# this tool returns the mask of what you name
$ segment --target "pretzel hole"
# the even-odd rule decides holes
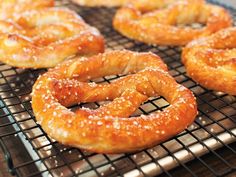
[[[180,28],[191,27],[189,28],[196,29],[201,29],[205,27],[206,25],[206,24],[195,22],[196,23],[184,24],[177,24],[176,26]]]
[[[90,82],[95,82],[97,84],[107,83],[111,83],[120,78],[127,76],[127,74],[120,74],[116,75],[111,75],[99,78],[91,79]]]

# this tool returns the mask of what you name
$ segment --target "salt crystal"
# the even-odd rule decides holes
[[[98,121],[97,124],[98,125],[102,125],[104,123],[102,121]]]

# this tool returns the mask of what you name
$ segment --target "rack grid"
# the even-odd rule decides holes
[[[154,147],[140,152],[125,154],[108,155],[91,153],[74,148],[64,146],[48,137],[41,127],[36,123],[30,103],[31,98],[30,95],[32,86],[39,75],[45,72],[46,70],[21,69],[12,67],[4,64],[0,64],[0,145],[4,152],[11,173],[18,176],[30,177],[37,176],[100,176],[128,176],[132,177],[153,176],[181,176],[185,177],[192,176],[225,176],[236,172],[236,97],[221,93],[208,90],[195,82],[186,75],[185,69],[180,60],[181,47],[151,46],[125,38],[112,29],[112,17],[117,9],[111,8],[82,8],[67,1],[57,1],[58,5],[68,7],[76,11],[84,18],[86,22],[98,28],[105,37],[107,50],[114,50],[125,49],[142,52],[150,51],[159,55],[164,61],[168,65],[170,74],[180,83],[192,90],[197,97],[198,109],[199,113],[194,123],[183,132],[176,136]],[[133,115],[146,114],[163,109],[168,106],[168,102],[162,97],[149,98]],[[98,82],[111,82],[121,76],[108,76],[95,81]],[[84,107],[95,108],[104,103],[101,102],[78,105]],[[236,12],[233,8],[225,6],[231,13],[234,18],[236,17]]]

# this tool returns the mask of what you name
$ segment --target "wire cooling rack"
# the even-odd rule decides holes
[[[49,138],[35,121],[30,102],[31,98],[30,95],[32,86],[39,75],[46,71],[14,68],[4,64],[0,64],[0,144],[5,154],[10,172],[18,176],[30,177],[37,176],[80,176],[84,177],[103,176],[124,176],[131,177],[154,176],[158,175],[163,176],[204,176],[224,176],[236,172],[236,97],[222,93],[210,91],[197,84],[186,75],[185,69],[180,60],[181,48],[177,47],[156,46],[156,47],[151,46],[125,38],[113,30],[112,25],[112,19],[115,9],[99,8],[81,8],[66,1],[62,1],[57,4],[66,6],[76,11],[90,24],[98,28],[104,35],[106,40],[107,50],[116,49],[127,49],[135,51],[150,51],[155,53],[162,57],[164,61],[168,65],[170,74],[180,83],[184,85],[193,91],[197,98],[199,114],[195,121],[190,127],[180,134],[165,142],[152,148],[136,153],[111,155],[90,153],[82,150],[64,146]],[[151,98],[146,102],[134,113],[135,115],[146,114],[165,108],[169,104],[161,97]],[[97,82],[110,82],[120,76],[109,76],[97,80]],[[84,104],[81,106],[95,108],[102,104],[103,103]],[[233,17],[236,17],[234,9],[227,7]]]

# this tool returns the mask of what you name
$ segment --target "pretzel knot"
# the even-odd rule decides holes
[[[0,21],[0,44],[1,48],[0,53],[0,61],[16,67],[35,68],[53,67],[53,66],[69,57],[77,54],[84,55],[89,55],[98,53],[104,51],[104,40],[98,30],[88,25],[74,12],[68,9],[58,8],[49,8],[38,10],[28,11],[23,14],[17,19],[16,23],[11,21]]]
[[[189,76],[194,80],[207,88],[215,90],[224,92],[232,95],[236,95],[236,34],[236,30],[235,26],[230,28],[224,29],[208,37],[198,39],[193,41],[184,48],[182,55],[182,60],[185,66],[186,66],[186,70]]]
[[[47,7],[51,7],[54,6],[54,0],[0,0],[0,19],[3,20],[10,18],[12,19],[16,19],[18,16],[20,14],[28,10],[34,9],[38,9]]]
[[[101,153],[116,153],[136,151],[152,146],[169,138],[184,130],[188,125],[192,123],[197,113],[195,98],[190,90],[176,83],[174,79],[166,72],[166,66],[157,55],[146,53],[135,53],[127,51],[114,51],[87,58],[77,58],[63,63],[38,78],[33,88],[32,99],[32,107],[37,120],[49,136],[64,144]],[[150,97],[160,95],[165,97],[170,104],[170,106],[161,111],[156,112],[149,115],[144,115],[128,118],[139,106]],[[94,110],[82,108],[74,112],[70,111],[66,106],[87,102],[103,101],[104,100],[112,101]],[[116,74],[129,75],[121,78],[109,84],[105,84],[87,83],[88,79],[92,79]]]
[[[125,36],[142,42],[150,44],[165,45],[184,45],[192,40],[201,36],[206,36],[211,34],[223,28],[231,26],[232,21],[230,16],[228,12],[223,8],[215,5],[211,5],[203,1],[195,0],[190,0],[186,1],[180,1],[171,5],[166,8],[145,13],[141,13],[138,9],[131,6],[123,7],[117,11],[113,20],[113,25],[116,30]],[[183,25],[190,25],[195,23],[205,24],[205,26],[201,28],[194,28]]]

